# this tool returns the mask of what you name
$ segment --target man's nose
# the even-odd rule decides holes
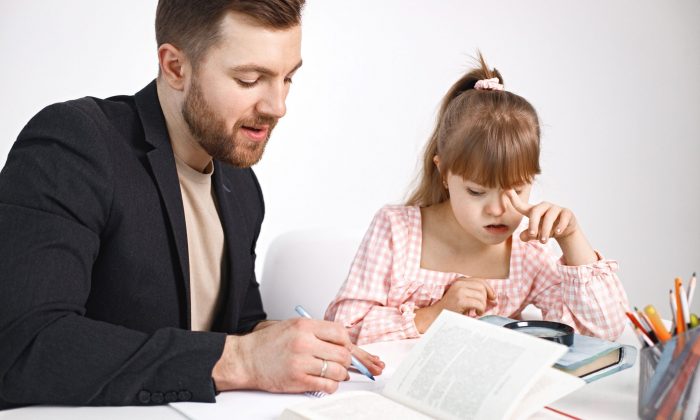
[[[270,86],[264,94],[264,95],[258,103],[257,109],[260,114],[264,115],[268,115],[279,119],[286,114],[286,98],[288,91],[287,85],[283,84],[274,84]]]

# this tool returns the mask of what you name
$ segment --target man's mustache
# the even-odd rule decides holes
[[[271,129],[278,123],[278,118],[264,115],[260,115],[253,118],[244,119],[239,122],[239,126],[257,126],[268,125]]]

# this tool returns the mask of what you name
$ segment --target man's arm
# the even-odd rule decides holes
[[[259,322],[254,328],[252,332],[259,331],[276,323],[281,321],[273,320],[267,320]]]
[[[223,351],[225,334],[198,333],[172,328],[161,329],[149,334],[86,318],[85,305],[91,290],[92,266],[100,251],[102,231],[110,215],[112,195],[110,157],[103,142],[101,128],[84,112],[69,104],[59,104],[43,110],[25,128],[13,148],[0,177],[0,379],[0,408],[31,404],[122,405],[167,403],[172,400],[214,401],[211,370]]]

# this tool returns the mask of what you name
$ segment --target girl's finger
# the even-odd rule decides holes
[[[513,189],[505,191],[505,194],[508,198],[513,206],[517,211],[523,215],[527,216],[533,206],[528,203],[523,201]]]
[[[551,236],[554,229],[554,225],[561,213],[562,209],[560,207],[552,205],[543,216],[541,221],[540,232],[539,238],[542,243],[546,243]]]
[[[487,293],[485,289],[479,284],[473,283],[463,290],[462,296],[464,300],[472,299],[476,299],[481,301],[485,301],[487,297]]]
[[[524,230],[520,233],[520,237],[521,241],[526,242],[527,242],[533,239],[535,239],[530,236],[528,229]]]
[[[545,202],[543,202],[533,207],[530,211],[528,231],[531,238],[532,239],[539,237],[539,231],[541,219],[542,215],[548,210],[551,205]]]
[[[472,278],[472,287],[470,287],[472,290],[479,291],[481,296],[482,294],[485,299],[491,300],[495,300],[497,295],[487,280],[479,278]]]
[[[490,285],[489,282],[484,279],[479,279],[482,285],[485,292],[486,298],[489,300],[494,300],[496,297],[495,291],[493,289]]]
[[[484,313],[486,309],[486,302],[483,300],[475,298],[470,298],[465,301],[465,307],[475,309],[476,311],[479,315]]]
[[[573,214],[570,210],[564,209],[561,213],[555,229],[554,236],[558,237],[565,233],[571,222]]]

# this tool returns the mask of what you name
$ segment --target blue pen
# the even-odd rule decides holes
[[[356,359],[354,355],[351,355],[351,365],[357,369],[361,373],[366,376],[370,379],[374,381],[375,379],[374,377],[364,365]],[[312,319],[311,315],[300,305],[295,306],[295,311],[301,316],[305,318]]]

